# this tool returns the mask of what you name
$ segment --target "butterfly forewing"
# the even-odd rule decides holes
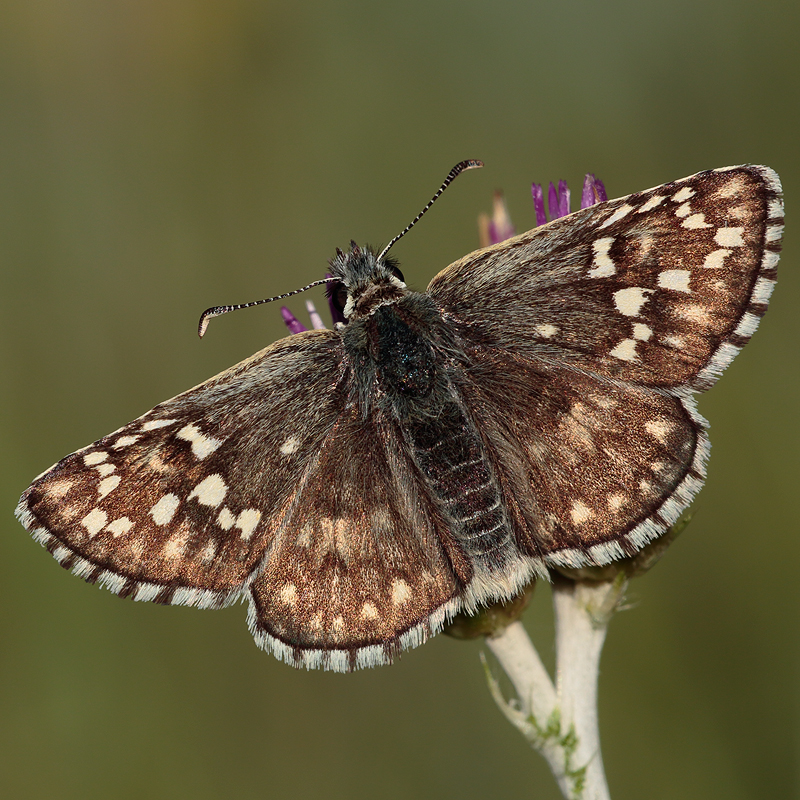
[[[526,355],[541,355],[611,378],[657,387],[707,389],[755,330],[774,285],[783,220],[779,178],[767,167],[737,167],[707,172],[617,200],[598,204],[461,259],[433,278],[428,291],[467,339]]]
[[[306,470],[344,408],[345,395],[336,387],[342,376],[341,353],[338,337],[328,331],[309,333],[285,339],[201,385],[162,404],[125,427],[59,462],[36,480],[21,498],[18,513],[24,523],[61,563],[91,581],[99,580],[114,591],[140,599],[216,606],[234,599],[258,565],[279,527]]]

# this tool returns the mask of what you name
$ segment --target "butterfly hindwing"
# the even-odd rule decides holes
[[[676,398],[662,391],[611,381],[596,375],[502,351],[481,348],[474,351],[470,379],[460,388],[493,457],[522,550],[543,555],[547,563],[568,566],[605,563],[635,553],[673,524],[703,484],[708,445],[703,423],[691,397]]]
[[[705,172],[627,197],[594,205],[508,240],[469,255],[449,266],[432,280],[428,290],[445,315],[466,339],[522,354],[553,358],[606,377],[670,389],[704,390],[709,387],[753,333],[766,308],[775,280],[784,217],[777,174],[765,167],[745,166]]]
[[[354,407],[340,418],[299,485],[287,515],[259,574],[249,587],[250,607],[249,624],[258,644],[291,664],[339,669],[387,663],[397,651],[420,643],[437,630],[462,605],[457,593],[471,578],[471,569],[420,482],[394,423],[374,407],[366,418]]]
[[[284,339],[208,381],[160,405],[120,430],[65,458],[34,481],[22,497],[17,512],[22,522],[61,564],[90,581],[99,581],[116,593],[146,600],[206,606],[220,606],[235,599],[258,566],[287,510],[287,504],[310,461],[344,409],[347,394],[338,386],[343,374],[340,342],[332,331],[309,333]]]

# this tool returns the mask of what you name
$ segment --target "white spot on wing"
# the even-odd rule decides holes
[[[261,517],[261,512],[255,509],[244,509],[239,515],[236,521],[236,525],[241,531],[240,537],[246,540],[251,537]]]
[[[120,437],[116,440],[112,446],[115,449],[121,449],[129,446],[135,443],[140,437],[136,435],[126,435]]]
[[[217,523],[225,530],[232,528],[236,521],[236,517],[232,513],[226,506],[223,506],[218,516]]]
[[[391,588],[391,602],[396,606],[405,603],[411,597],[412,593],[411,588],[405,580],[396,578],[392,581]]]
[[[656,419],[645,422],[645,430],[662,444],[667,444],[669,434],[675,425],[666,419]]]
[[[697,213],[688,217],[683,221],[682,226],[688,229],[699,229],[712,227],[710,224],[705,222],[704,215],[703,213]]]
[[[290,437],[281,445],[280,450],[281,454],[285,456],[291,455],[297,451],[300,446],[300,440],[295,437]]]
[[[157,420],[151,420],[144,423],[141,428],[142,431],[149,431],[157,429],[168,426],[173,424],[177,421],[173,419],[159,419]]]
[[[730,254],[730,250],[726,249],[718,249],[708,254],[705,259],[703,264],[704,268],[712,268],[714,269],[723,267],[723,263],[726,256]]]
[[[187,499],[196,498],[199,503],[203,505],[214,507],[218,506],[224,498],[228,490],[227,486],[219,474],[213,474],[208,476],[196,486],[189,495]]]
[[[693,196],[695,192],[691,187],[685,186],[678,191],[671,199],[675,202],[683,202],[687,200]]]
[[[633,338],[642,341],[648,341],[652,335],[652,329],[648,325],[640,323],[633,324]]]
[[[94,452],[88,454],[84,456],[83,461],[86,466],[92,466],[100,463],[104,461],[108,458],[108,452]]]
[[[150,514],[154,520],[155,524],[163,526],[169,523],[174,515],[180,503],[179,498],[173,494],[165,494],[150,510]]]
[[[361,617],[366,620],[375,620],[378,616],[378,612],[375,606],[370,602],[365,602],[362,607]]]
[[[105,497],[118,486],[121,480],[120,475],[113,475],[100,481],[98,487],[99,500]]]
[[[107,516],[106,512],[97,508],[95,508],[90,512],[81,520],[81,524],[85,527],[89,536],[92,537],[96,535],[105,525],[107,521]]]
[[[577,501],[573,503],[570,513],[573,523],[577,525],[582,524],[589,520],[593,515],[592,510],[582,502]]]
[[[559,329],[557,326],[550,324],[543,324],[536,326],[535,331],[543,338],[550,338],[558,333]]]
[[[221,441],[204,435],[195,425],[191,424],[185,426],[176,433],[176,437],[191,443],[191,449],[196,458],[202,460],[219,448],[222,443]]]
[[[666,198],[664,195],[652,195],[643,205],[637,209],[637,213],[645,213],[650,211],[659,206]]]
[[[279,593],[279,597],[282,603],[286,605],[293,606],[296,602],[298,597],[298,593],[296,585],[292,583],[286,583],[281,589]]]
[[[101,477],[106,477],[112,473],[116,470],[116,466],[113,464],[108,462],[106,463],[102,463],[96,466],[95,468]]]
[[[744,245],[743,235],[744,227],[723,227],[719,228],[714,238],[715,242],[722,247],[738,247]]]
[[[593,248],[594,254],[593,263],[593,267],[588,274],[590,278],[597,278],[610,277],[616,273],[616,268],[613,261],[609,255],[610,249],[614,241],[614,237],[604,237],[593,242]]]
[[[178,558],[182,556],[184,552],[187,538],[185,533],[173,535],[165,544],[162,551],[164,558],[171,559]]]
[[[126,534],[133,526],[135,524],[127,517],[123,516],[108,524],[107,529],[116,537]]]
[[[618,359],[625,361],[633,361],[637,359],[636,347],[637,343],[635,339],[624,339],[610,351],[610,355]]]
[[[688,270],[665,270],[658,274],[658,286],[662,288],[686,293],[690,293],[689,282],[691,272]]]
[[[611,216],[600,225],[597,227],[600,229],[607,227],[623,218],[633,210],[633,207],[626,203],[621,206],[615,211],[613,212]]]
[[[688,217],[691,212],[691,208],[688,202],[679,206],[675,211],[675,215],[680,218],[684,217]]]
[[[639,287],[630,287],[619,290],[613,294],[616,307],[621,314],[628,316],[635,316],[639,315],[642,308],[649,298],[648,296],[653,290],[644,289]]]

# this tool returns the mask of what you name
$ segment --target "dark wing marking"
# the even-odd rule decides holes
[[[665,388],[686,388],[699,391],[708,388],[751,336],[765,311],[775,280],[783,223],[779,177],[767,167],[745,166],[704,172],[673,183],[587,208],[494,246],[474,252],[449,266],[433,279],[428,290],[449,322],[458,327],[464,339],[527,356],[551,357],[610,378]]]

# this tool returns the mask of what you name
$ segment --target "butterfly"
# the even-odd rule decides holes
[[[59,462],[36,479],[22,496],[16,515],[63,567],[118,594],[139,600],[217,608],[246,598],[249,627],[258,645],[291,665],[342,671],[382,664],[440,631],[455,614],[511,597],[555,566],[602,565],[635,553],[671,526],[703,485],[709,442],[693,395],[710,387],[756,330],[773,288],[784,221],[778,175],[764,166],[739,166],[709,171],[590,207],[464,257],[434,276],[426,292],[410,291],[388,250],[399,236],[380,252],[353,244],[330,261],[330,291],[346,323],[285,338]],[[481,162],[461,162],[405,234],[458,173]],[[210,318],[232,306],[206,311],[200,333]]]

